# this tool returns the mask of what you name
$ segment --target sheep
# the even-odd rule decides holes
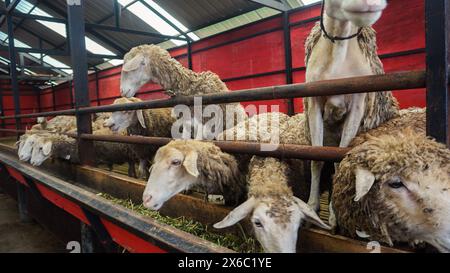
[[[47,119],[44,117],[38,117],[37,120],[37,124],[32,126],[31,130],[33,131],[37,131],[46,130],[48,123],[47,124]]]
[[[20,136],[19,140],[16,144],[16,148],[17,146],[19,160],[26,162],[26,161],[30,160],[31,156],[32,150],[33,145],[38,136],[39,135],[35,134],[25,133],[24,135]]]
[[[209,71],[198,73],[184,67],[177,61],[171,57],[167,51],[156,45],[141,45],[132,49],[125,55],[121,78],[121,93],[123,97],[133,97],[142,86],[150,81],[161,85],[168,95],[173,96],[177,95],[188,96],[204,95],[229,91],[225,83],[216,74]],[[183,123],[183,138],[191,138],[191,126],[193,126],[193,131],[197,139],[205,139],[212,140],[221,132],[220,128],[230,128],[243,121],[248,117],[243,107],[240,103],[231,103],[227,104],[221,104],[201,109],[208,109],[213,110],[216,114],[214,118],[210,118],[206,117],[207,114],[202,118],[195,115],[193,106],[191,109],[190,118],[185,119]],[[176,107],[184,115],[188,115],[181,109]],[[199,130],[200,124],[204,124],[203,130]],[[218,111],[220,107],[220,115],[217,115]],[[197,137],[199,133],[202,133],[201,137]]]
[[[306,41],[305,63],[307,68],[306,73],[306,82],[312,82],[330,79],[359,76],[384,74],[383,66],[377,54],[376,35],[371,25],[379,19],[387,4],[385,0],[376,1],[348,0],[328,0],[323,3],[322,24],[318,23],[315,25]],[[390,119],[398,116],[398,103],[391,92],[377,92],[323,97],[304,98],[304,107],[307,118],[307,124],[305,128],[313,146],[331,146],[348,147],[352,139],[360,132],[365,132]],[[319,192],[320,176],[324,163],[313,161],[311,165],[312,183],[309,204],[317,210],[319,209]],[[347,36],[356,32],[355,39],[336,39],[330,36]],[[368,10],[374,10],[374,12],[365,12]]]
[[[163,109],[150,109],[131,111],[125,111],[115,112],[104,122],[104,126],[109,128],[115,132],[127,132],[128,135],[135,135],[151,137],[171,137],[172,126],[176,119],[172,116],[170,108],[165,108]],[[148,177],[148,160],[152,158],[156,150],[153,146],[133,145],[136,154],[140,160],[139,169],[140,177],[147,179]],[[115,100],[114,104],[122,104],[140,102],[143,100],[136,98],[120,98]]]
[[[78,143],[76,140],[65,135],[57,134],[52,134],[47,136],[38,138],[33,148],[33,151],[30,163],[34,166],[39,166],[49,158],[51,157],[66,160],[78,165],[80,162],[78,154]],[[138,160],[133,148],[128,144],[97,141],[94,142],[95,164],[107,164],[112,171],[112,164],[120,164],[129,163],[128,175],[131,177],[136,177],[135,168],[135,164]],[[104,129],[93,132],[94,135],[104,135],[111,134],[110,130]]]
[[[176,194],[200,184],[207,188],[219,188],[227,201],[234,197],[240,199],[249,184],[249,199],[237,208],[221,222],[215,225],[216,228],[223,228],[234,224],[254,210],[253,217],[259,217],[257,221],[253,221],[253,226],[257,237],[267,252],[295,252],[298,230],[302,221],[307,220],[329,230],[329,227],[321,221],[315,212],[293,194],[289,186],[297,179],[301,179],[303,172],[303,162],[299,160],[282,160],[270,158],[253,157],[249,162],[249,156],[235,157],[222,152],[214,144],[189,140],[177,140],[158,150],[151,170],[151,174],[143,195],[143,202],[146,207],[153,210],[159,210],[165,202]],[[229,139],[226,135],[244,140],[263,141],[270,142],[274,134],[280,134],[283,142],[291,143],[295,139],[299,141],[298,133],[305,130],[297,130],[298,124],[304,124],[304,115],[298,115],[292,118],[282,113],[267,113],[253,117],[239,125],[222,133],[218,138]],[[239,188],[231,191],[217,187],[217,175],[238,183]],[[214,162],[213,167],[206,167],[202,162]],[[258,130],[263,127],[262,134],[256,134],[252,130]],[[263,232],[261,226],[261,220],[267,225]],[[288,134],[287,130],[290,125],[295,127]],[[200,172],[205,177],[199,180]],[[192,162],[198,166],[191,168]],[[236,165],[241,167],[241,171],[237,169]],[[229,157],[231,160],[223,160]]]
[[[165,146],[158,149],[154,159],[154,163],[151,168],[149,178],[143,194],[143,203],[145,207],[154,210],[159,210],[165,202],[177,194],[183,191],[188,190],[195,186],[200,186],[205,190],[206,194],[215,193],[223,195],[227,204],[236,204],[242,201],[246,194],[245,175],[247,172],[247,164],[240,164],[248,160],[245,156],[241,158],[222,152],[221,149],[212,143],[193,140],[174,140]]]
[[[33,149],[30,163],[35,166],[39,166],[50,157],[68,160],[72,163],[79,163],[78,150],[78,144],[76,140],[65,135],[57,133],[51,133],[53,134],[36,135],[35,142],[33,145]],[[129,163],[128,174],[131,177],[136,177],[135,168],[135,164],[138,160],[138,157],[133,148],[130,144],[95,141],[94,143],[95,159],[96,164],[107,164],[112,171],[112,164],[118,164]],[[111,117],[111,113],[104,113],[100,114],[97,114],[92,125],[94,135],[112,135],[113,133],[109,128],[105,128],[103,125],[107,119]],[[66,132],[76,134],[76,128]]]
[[[396,242],[407,242],[411,244],[422,241],[429,243],[442,252],[450,252],[450,189],[450,151],[444,145],[439,144],[425,136],[425,112],[412,112],[401,117],[390,121],[356,138],[352,143],[355,147],[350,151],[340,165],[334,177],[332,199],[339,231],[346,236],[357,238],[359,234],[364,234],[372,239],[392,246]]]
[[[18,148],[18,156],[21,161],[26,161],[30,160],[32,153],[32,149],[35,142],[40,136],[44,136],[53,133],[66,133],[76,128],[76,118],[69,116],[58,116],[48,121],[42,117],[37,118],[38,124],[34,125],[30,130],[27,130],[25,134],[21,136],[19,140],[16,144]]]
[[[264,158],[254,156],[250,162],[248,183],[249,185],[248,196],[248,200],[233,210],[221,221],[213,226],[219,229],[228,227],[233,225],[250,215],[253,229],[256,237],[266,252],[295,253],[296,249],[298,232],[302,222],[307,221],[325,229],[331,228],[321,220],[314,210],[300,199],[295,197],[289,185],[289,179],[297,179],[292,173],[295,169],[284,161],[273,158]]]
[[[307,161],[292,159],[286,159],[266,158],[255,156],[251,159],[247,181],[249,189],[248,200],[236,208],[225,218],[220,222],[214,225],[215,228],[225,228],[233,225],[251,214],[251,221],[256,237],[266,252],[286,252],[294,253],[296,249],[298,230],[302,222],[307,221],[325,229],[331,229],[319,217],[313,209],[302,201],[307,199],[308,187],[307,189],[308,179],[305,174],[305,168],[309,165]],[[279,135],[279,144],[290,144],[307,145],[308,143],[304,128],[306,120],[304,114],[300,114],[290,117],[280,113],[269,113],[250,118],[248,124],[240,124],[233,129],[227,130],[222,134],[241,137],[240,140],[266,142],[274,138],[274,133]],[[271,133],[262,135],[258,138],[254,138],[254,131],[261,127],[267,126]],[[279,115],[279,124],[273,122],[269,124],[266,120],[272,115]],[[296,197],[292,191],[291,185],[300,186]],[[246,134],[245,125],[249,128]]]
[[[42,130],[55,133],[66,133],[71,130],[72,130],[77,127],[76,124],[76,117],[72,116],[57,116],[47,121],[42,121],[42,123],[38,124]]]
[[[39,166],[45,161],[52,156],[55,158],[61,158],[59,159],[69,160],[73,163],[79,163],[78,152],[77,148],[78,148],[76,139],[69,137],[65,135],[57,134],[49,134],[49,135],[37,137],[33,145],[32,154],[30,162],[33,166]]]

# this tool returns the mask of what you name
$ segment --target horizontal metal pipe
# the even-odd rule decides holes
[[[375,92],[389,90],[401,90],[423,88],[425,87],[426,71],[417,71],[401,72],[382,75],[377,75],[339,79],[306,83],[275,86],[243,90],[224,93],[216,93],[202,96],[202,101],[203,105],[224,103],[243,102],[263,100],[268,100],[337,95],[357,93]],[[194,105],[194,96],[185,97],[180,96],[175,98],[147,101],[118,105],[110,105],[67,110],[23,115],[0,117],[0,119],[25,118],[44,116],[69,115],[103,112],[108,112],[143,109],[166,108],[178,105],[185,105],[190,106]]]
[[[86,29],[96,29],[106,31],[118,32],[123,33],[136,35],[153,37],[158,38],[165,39],[169,39],[185,41],[188,39],[182,37],[165,35],[157,33],[141,31],[132,29],[119,28],[114,26],[102,25],[99,24],[85,23]]]
[[[20,134],[24,134],[25,132],[25,130],[8,129],[0,129],[0,133],[5,133]]]
[[[351,148],[325,147],[316,147],[299,145],[285,144],[279,144],[275,150],[271,151],[264,150],[264,144],[250,142],[234,141],[211,141],[225,152],[237,154],[246,154],[279,158],[291,158],[307,160],[312,160],[338,162],[344,158],[345,154],[349,152]],[[157,147],[161,147],[167,144],[174,139],[169,138],[134,136],[105,135],[79,134],[66,134],[67,136],[79,139],[98,141],[123,143],[134,144],[149,145]],[[23,130],[5,129],[0,129],[0,132],[9,133],[23,134],[27,131]]]
[[[291,158],[309,160],[328,161],[337,162],[341,161],[350,150],[349,148],[325,147],[316,147],[299,145],[285,144],[279,144],[276,150],[272,151],[265,151],[263,144],[258,143],[234,141],[211,141],[225,152],[237,154],[248,154],[268,157],[283,158]],[[164,146],[174,139],[169,138],[149,137],[136,136],[102,135],[81,134],[80,136],[73,134],[69,135],[69,136],[86,140],[112,142],[116,142],[134,144],[152,145],[158,147]]]

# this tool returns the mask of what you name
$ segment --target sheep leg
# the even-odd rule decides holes
[[[324,133],[323,124],[322,108],[319,102],[319,98],[311,98],[308,111],[308,119],[312,146],[323,146],[323,137]],[[311,185],[309,198],[308,203],[309,206],[316,211],[319,211],[320,207],[320,182],[321,174],[324,164],[323,162],[313,161],[311,163]]]
[[[343,127],[341,139],[339,147],[344,148],[348,147],[353,139],[355,138],[359,130],[362,121],[364,116],[365,108],[365,102],[366,94],[354,94],[352,100],[352,105],[350,111],[347,116]]]
[[[334,234],[336,233],[337,225],[337,221],[333,206],[333,202],[331,201],[330,200],[329,207],[329,216],[328,220],[329,224],[330,225],[332,229],[332,233]]]
[[[131,177],[136,178],[137,176],[136,177],[135,163],[133,161],[129,161],[131,162],[128,162],[128,176]]]
[[[144,179],[144,180],[148,179],[149,175],[148,168],[149,170],[149,164],[147,160],[143,159],[142,158],[139,162],[139,178]]]

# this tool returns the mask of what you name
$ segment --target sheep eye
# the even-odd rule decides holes
[[[263,228],[263,226],[260,220],[259,219],[255,219],[253,222],[254,225],[258,228]]]
[[[394,181],[389,181],[388,183],[389,187],[394,188],[392,189],[397,189],[401,188],[405,186],[402,182],[401,180],[392,180]]]
[[[174,166],[178,166],[181,165],[181,160],[175,159],[177,160],[173,160],[171,164]]]

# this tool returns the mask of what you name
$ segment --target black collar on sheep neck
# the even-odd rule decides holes
[[[325,1],[326,0],[324,0],[322,4],[321,11],[321,16],[320,25],[321,29],[324,34],[325,38],[329,39],[332,43],[335,43],[335,41],[342,41],[352,39],[359,36],[361,33],[363,28],[361,26],[358,30],[357,33],[354,34],[349,36],[344,37],[336,36],[331,36],[326,30],[324,23],[325,2]]]

